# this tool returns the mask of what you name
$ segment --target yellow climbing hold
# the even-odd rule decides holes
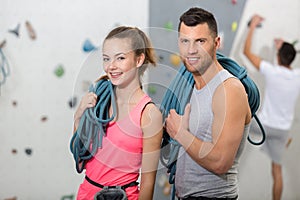
[[[233,22],[231,26],[232,32],[234,32],[238,29],[237,28],[238,25],[236,21],[234,22]]]
[[[179,55],[175,54],[171,54],[170,56],[170,60],[171,64],[177,67],[180,65],[181,59]]]

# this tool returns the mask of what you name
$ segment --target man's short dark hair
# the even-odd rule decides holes
[[[284,42],[278,52],[279,60],[280,60],[280,64],[284,66],[290,66],[290,65],[293,61],[296,55],[296,51],[293,45],[289,43],[285,42]]]
[[[218,32],[217,23],[212,13],[209,12],[201,8],[196,7],[192,7],[194,8],[191,8],[181,15],[180,20],[178,27],[178,31],[179,33],[182,22],[187,26],[197,26],[198,24],[202,24],[207,23],[210,30],[214,38],[218,36]]]

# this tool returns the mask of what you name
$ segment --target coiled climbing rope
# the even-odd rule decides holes
[[[87,161],[95,155],[98,149],[102,147],[102,139],[106,132],[106,125],[115,118],[116,114],[116,105],[114,92],[112,83],[107,79],[100,79],[95,85],[95,87],[92,85],[88,91],[93,92],[97,95],[97,102],[95,107],[86,109],[80,120],[79,125],[72,138],[70,142],[70,148],[74,158],[77,172],[81,173],[83,170]],[[112,105],[113,112],[111,117],[109,117],[109,109]]]
[[[178,114],[183,115],[185,107],[189,101],[192,91],[194,84],[194,80],[192,74],[186,70],[185,66],[181,66],[175,78],[171,83],[165,94],[160,107],[164,120],[168,115],[170,109],[175,109]],[[226,57],[219,53],[217,53],[217,59],[220,64],[228,71],[234,76],[238,78],[242,83],[248,95],[248,101],[251,111],[252,115],[258,123],[262,131],[262,139],[260,142],[256,142],[252,141],[248,134],[248,140],[251,144],[258,145],[262,144],[265,139],[265,133],[263,128],[259,120],[256,115],[256,112],[259,106],[260,102],[260,96],[259,91],[252,79],[248,77],[246,69],[242,67],[230,58]],[[175,180],[176,162],[180,146],[178,142],[170,137],[166,131],[164,131],[163,136],[163,140],[161,146],[161,162],[167,167],[169,175],[169,183],[174,184]],[[172,195],[173,200],[175,196],[175,188],[173,184]]]

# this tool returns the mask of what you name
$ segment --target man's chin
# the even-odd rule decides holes
[[[198,72],[197,68],[194,66],[185,61],[183,62],[186,68],[189,72],[194,73]]]

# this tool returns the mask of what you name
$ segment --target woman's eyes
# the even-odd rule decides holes
[[[103,58],[103,62],[108,62],[109,60],[109,58]]]
[[[117,57],[117,60],[124,60],[126,58],[122,56],[119,57]]]
[[[124,56],[120,56],[115,59],[120,61],[125,59],[125,57]],[[110,58],[105,58],[104,56],[103,61],[104,62],[109,62],[110,60]]]

